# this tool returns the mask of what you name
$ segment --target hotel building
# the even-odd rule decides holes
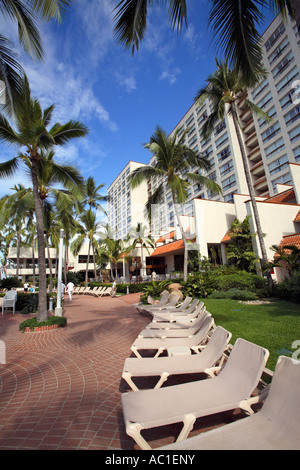
[[[284,21],[279,14],[266,30],[262,37],[264,66],[268,73],[267,77],[239,98],[238,109],[245,149],[254,189],[258,201],[271,201],[273,196],[289,188],[287,185],[299,184],[298,171],[294,165],[300,162],[300,39],[296,23],[290,20]],[[218,209],[231,207],[231,217],[224,219],[220,231],[226,233],[231,223],[237,216],[235,209],[236,203],[235,195],[243,195],[245,203],[250,199],[238,142],[231,115],[226,115],[223,121],[218,122],[211,136],[207,139],[203,139],[201,132],[204,123],[211,111],[211,104],[208,100],[200,107],[197,102],[192,105],[170,134],[172,137],[177,129],[180,133],[188,129],[185,145],[205,155],[211,163],[211,168],[207,176],[218,183],[223,191],[223,195],[212,194],[207,189],[196,184],[189,189],[189,201],[184,210],[185,229],[191,238],[197,236],[197,240],[201,242],[201,254],[205,256],[209,253],[209,246],[221,245],[221,239],[213,241],[202,235],[197,232],[201,229],[199,222],[201,201],[213,201],[223,203]],[[163,242],[182,238],[175,220],[175,214],[170,191],[164,186],[164,204],[159,205],[150,227],[152,236],[164,236]],[[130,227],[130,215],[116,217],[117,211],[125,215],[125,207],[121,210],[116,208],[127,203],[114,200],[108,204],[108,222],[123,239]],[[146,186],[131,191],[128,185],[127,198],[136,199],[143,204],[158,185],[164,184],[160,177],[148,181]],[[273,119],[269,122],[253,114],[246,104],[246,98],[251,100]],[[117,195],[116,187],[120,184],[120,176],[129,171],[128,165],[110,187],[108,194],[112,192]],[[277,225],[277,244],[285,233]],[[163,256],[163,250],[153,252],[152,256]],[[179,245],[175,247],[177,258],[182,249]],[[155,155],[150,159],[150,165],[155,163]],[[139,223],[147,221],[146,217],[138,219]],[[293,201],[296,207],[299,203],[299,197]],[[295,194],[299,192],[299,188],[294,188]],[[291,168],[297,176],[293,178]],[[200,171],[196,167],[190,171]],[[272,203],[272,211],[277,207]],[[244,216],[251,211],[249,207]],[[272,239],[276,244],[276,235]],[[300,208],[295,207],[296,214]],[[136,162],[135,167],[142,165]],[[170,249],[166,255],[170,257]]]

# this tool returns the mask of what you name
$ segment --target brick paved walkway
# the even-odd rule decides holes
[[[128,390],[127,384],[120,379],[125,359],[130,356],[130,346],[139,333],[150,320],[150,317],[139,314],[133,304],[138,302],[139,295],[131,294],[123,297],[98,299],[91,296],[74,296],[72,303],[66,300],[64,314],[68,321],[67,327],[45,333],[36,333],[22,334],[17,328],[24,319],[23,315],[6,313],[0,317],[0,340],[4,341],[6,346],[6,365],[0,365],[0,449],[57,450],[72,449],[103,450],[132,450],[140,448],[125,434],[120,397],[122,393]],[[172,442],[179,428],[169,426],[158,431],[147,431],[153,448]],[[209,419],[203,419],[198,426],[198,431],[212,425]],[[234,412],[214,422],[227,422],[234,419]]]

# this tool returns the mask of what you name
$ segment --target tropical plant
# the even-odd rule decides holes
[[[1,14],[6,18],[16,21],[18,28],[19,42],[25,51],[40,61],[44,56],[42,42],[38,29],[37,24],[38,17],[44,20],[56,19],[60,21],[62,12],[70,5],[71,0],[29,0],[25,1],[19,0],[1,0],[0,4]],[[5,99],[7,107],[11,111],[18,100],[20,89],[19,84],[20,78],[23,74],[23,69],[19,63],[11,42],[4,36],[0,34],[0,78],[5,86]]]
[[[125,241],[120,239],[115,239],[107,238],[103,240],[103,241],[106,246],[105,248],[105,252],[107,256],[111,263],[113,263],[115,267],[115,278],[117,281],[117,265],[118,263],[123,261],[123,258],[130,254],[133,248],[133,245],[127,246]]]
[[[144,262],[144,249],[145,247],[149,254],[149,247],[155,248],[155,242],[153,238],[147,233],[148,231],[146,226],[139,222],[136,227],[131,229],[129,233],[130,240],[131,238],[132,240],[132,244],[135,249],[138,244],[140,246],[141,250],[141,262],[142,266],[141,271],[141,275],[145,275],[146,273],[145,269],[146,270]]]
[[[217,67],[217,71],[206,79],[207,85],[198,91],[195,100],[201,104],[204,100],[209,99],[212,106],[212,113],[207,117],[202,130],[202,134],[206,136],[210,135],[219,119],[224,119],[226,114],[231,115],[239,145],[245,176],[253,210],[257,233],[261,249],[263,265],[266,265],[268,260],[264,240],[264,235],[262,231],[260,219],[246,154],[238,115],[238,101],[244,88],[244,80],[241,76],[237,68],[229,69],[227,61],[219,63],[216,59]],[[260,108],[248,99],[244,101],[251,111],[267,120],[271,120]],[[270,285],[272,284],[272,279],[270,273],[267,273]]]
[[[43,149],[50,149],[58,145],[65,145],[72,139],[86,136],[88,130],[82,123],[72,120],[64,124],[56,123],[48,130],[50,124],[55,106],[51,105],[47,109],[43,110],[38,100],[32,97],[28,81],[25,75],[20,83],[22,101],[23,105],[18,107],[16,115],[15,129],[9,122],[3,113],[0,114],[0,139],[8,144],[20,147],[22,151],[10,160],[0,164],[0,178],[10,177],[15,174],[20,167],[20,163],[30,161],[30,166],[29,171],[32,181],[32,186],[37,227],[38,245],[39,273],[39,302],[38,319],[41,321],[48,318],[46,292],[46,277],[45,248],[43,218],[43,206],[39,191],[38,175],[39,167],[43,165],[44,161],[42,154]],[[52,160],[54,170],[58,167]]]
[[[253,250],[252,238],[256,235],[251,233],[249,220],[251,216],[247,216],[243,221],[236,219],[232,224],[228,233],[230,237],[230,242],[227,246],[226,251],[227,259],[229,260],[229,264],[233,264],[239,269],[244,270],[250,272],[255,271],[255,264],[258,260]]]
[[[263,22],[264,18],[263,10],[270,9],[276,12],[281,11],[285,18],[288,11],[296,20],[300,31],[300,11],[299,0],[209,0],[210,12],[208,21],[213,31],[213,37],[216,44],[229,59],[232,66],[237,66],[250,84],[254,85],[264,72],[261,63],[262,48],[258,28]],[[114,10],[115,33],[118,42],[127,48],[131,46],[133,55],[144,38],[147,25],[148,8],[154,4],[153,0],[120,0]],[[172,28],[181,31],[183,23],[187,24],[187,0],[164,0],[167,7]]]
[[[188,128],[179,136],[180,129],[177,129],[172,137],[168,136],[164,130],[159,127],[157,127],[149,142],[144,146],[156,157],[154,165],[145,165],[138,168],[132,172],[130,176],[131,186],[134,188],[141,184],[143,180],[156,176],[163,177],[163,184],[159,185],[147,201],[147,208],[150,212],[152,204],[162,203],[164,184],[170,189],[174,208],[184,243],[184,281],[187,277],[187,237],[182,225],[179,213],[178,205],[184,206],[188,199],[188,190],[191,184],[197,183],[206,187],[213,192],[221,193],[221,187],[207,177],[200,174],[191,172],[191,168],[197,167],[197,169],[208,171],[210,166],[207,160],[196,152],[185,145],[184,141]]]
[[[290,277],[294,275],[300,271],[300,250],[297,246],[293,245],[287,245],[283,247],[276,245],[272,245],[271,250],[275,252],[274,261],[268,264],[271,267],[276,267],[285,268],[288,272]]]

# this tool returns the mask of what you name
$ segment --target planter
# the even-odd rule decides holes
[[[34,333],[45,332],[53,330],[60,328],[60,325],[55,324],[53,325],[48,325],[36,327],[32,328],[34,329],[27,327],[25,328],[24,333]]]

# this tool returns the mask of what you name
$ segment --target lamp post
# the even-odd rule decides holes
[[[64,231],[62,228],[60,231],[59,256],[58,270],[57,291],[57,305],[55,309],[55,316],[57,316],[62,317],[63,315],[61,303],[61,291],[62,285],[61,287],[62,281],[62,263],[63,245]]]

